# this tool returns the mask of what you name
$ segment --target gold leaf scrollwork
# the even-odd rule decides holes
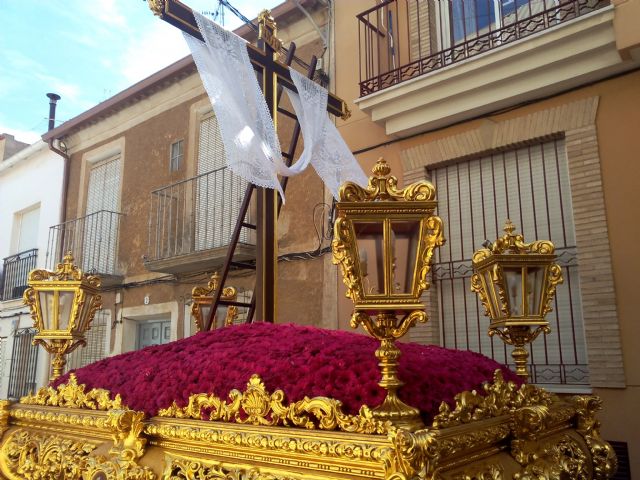
[[[422,247],[420,252],[421,264],[418,279],[418,283],[417,288],[420,293],[429,287],[428,276],[431,267],[430,262],[436,247],[440,247],[445,243],[443,223],[439,216],[430,216],[427,220],[425,225],[426,231],[426,235],[422,236]]]
[[[471,278],[471,291],[477,293],[484,309],[484,315],[490,317],[491,315],[491,307],[488,296],[486,290],[483,286],[481,277],[479,273],[474,273]]]
[[[531,448],[532,452],[528,457],[528,461],[521,472],[514,474],[514,480],[539,480],[569,478],[573,480],[588,480],[592,478],[588,457],[576,440],[566,434],[557,439],[545,443],[535,442]]]
[[[9,476],[10,480],[36,480],[64,478],[70,480],[80,479],[84,470],[84,463],[92,451],[96,448],[96,444],[55,435],[44,435],[20,429],[12,433],[10,437],[5,441],[0,452],[0,462],[2,466],[2,471]]]
[[[434,472],[440,457],[439,452],[438,442],[434,435],[426,429],[412,433],[403,429],[399,429],[389,434],[389,438],[392,442],[393,448],[387,450],[381,459],[384,465],[386,480],[409,480],[417,478],[432,478],[425,476]]]
[[[426,181],[421,181],[410,185],[403,189],[397,187],[398,182],[396,177],[390,174],[391,169],[384,159],[380,158],[372,169],[373,175],[369,180],[367,188],[364,188],[352,182],[346,182],[339,190],[339,201],[356,202],[382,200],[433,201],[435,198],[435,189],[433,185]]]
[[[483,464],[479,466],[474,467],[470,470],[468,469],[464,472],[453,476],[452,480],[504,480],[504,470],[501,465],[491,464]]]
[[[333,264],[340,265],[343,273],[343,281],[346,287],[346,297],[351,299],[355,302],[360,300],[360,290],[362,286],[356,271],[356,260],[351,253],[347,245],[353,242],[352,233],[350,229],[350,222],[343,218],[338,218],[335,223],[334,238],[332,242]]]
[[[165,0],[148,0],[148,6],[155,16],[160,16],[164,13],[165,7]]]
[[[577,412],[576,430],[585,440],[592,456],[593,470],[593,478],[597,480],[602,480],[612,478],[617,469],[617,457],[613,449],[609,443],[602,439],[600,432],[600,423],[595,414],[602,408],[602,400],[597,396],[591,395],[589,396],[574,396],[571,401]]]
[[[162,480],[272,480],[299,480],[299,478],[286,475],[277,475],[270,473],[264,472],[256,468],[246,469],[229,466],[228,467],[218,462],[204,461],[200,459],[182,458],[172,458],[168,455],[166,461],[167,466],[163,473]]]
[[[244,392],[233,390],[229,393],[228,402],[212,394],[196,394],[191,396],[186,407],[180,407],[174,402],[169,408],[158,411],[158,416],[163,417],[201,419],[206,411],[208,420],[215,421],[233,421],[237,423],[271,426],[279,425],[301,427],[309,429],[338,430],[346,432],[372,434],[387,434],[391,429],[390,424],[375,419],[370,409],[363,405],[357,415],[347,415],[342,410],[342,403],[338,400],[322,397],[308,398],[286,405],[284,403],[284,391],[278,390],[269,394],[259,376],[254,374],[250,379]]]
[[[130,410],[109,410],[107,425],[113,435],[113,444],[108,457],[100,455],[88,457],[84,465],[83,480],[92,480],[98,478],[102,478],[118,480],[153,480],[157,478],[154,472],[148,468],[137,464],[137,460],[145,454],[146,439],[142,434],[144,427],[144,413]]]
[[[85,393],[85,384],[78,384],[75,374],[71,373],[69,377],[69,381],[65,384],[60,385],[56,388],[50,387],[41,387],[36,394],[32,394],[21,398],[20,403],[27,405],[38,405],[86,409],[106,411],[112,409],[122,409],[123,407],[120,395],[118,394],[112,399],[109,391],[104,389],[92,389]]]
[[[518,388],[514,382],[506,382],[500,370],[495,370],[494,379],[492,383],[485,383],[483,387],[484,395],[478,394],[475,390],[462,392],[454,397],[455,406],[453,410],[445,401],[441,403],[438,414],[434,418],[432,427],[436,429],[442,429],[479,420],[513,413],[518,408],[533,405],[549,406],[554,398],[551,394],[530,384],[525,384]]]
[[[552,301],[555,295],[557,285],[563,283],[563,276],[561,267],[557,263],[552,263],[548,268],[547,272],[548,280],[546,292],[544,292],[544,304],[543,315],[545,315],[553,310],[552,306]]]

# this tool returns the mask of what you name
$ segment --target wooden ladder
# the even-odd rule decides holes
[[[250,206],[252,197],[256,187],[249,182],[246,189],[237,220],[229,243],[227,252],[220,276],[220,280],[214,293],[212,306],[205,324],[204,332],[215,328],[214,320],[218,306],[232,306],[249,308],[246,323],[251,323],[255,312],[256,300],[255,287],[250,302],[244,302],[225,300],[221,297],[229,272],[231,268],[256,270],[255,262],[242,262],[234,260],[235,252],[243,229],[256,230],[256,225],[244,221]],[[287,152],[281,152],[287,166],[291,166],[301,131],[296,114],[279,106],[283,92],[280,86],[277,94],[278,103],[277,112],[296,121],[294,127]],[[295,57],[296,44],[292,42],[287,53],[285,64],[290,67]],[[307,71],[307,78],[313,78],[316,70],[317,57],[313,55]],[[281,182],[282,190],[285,192],[289,177],[282,177]],[[282,198],[278,197],[277,212],[279,216],[282,205]]]

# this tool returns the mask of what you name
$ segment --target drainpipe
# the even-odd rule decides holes
[[[70,158],[65,149],[64,151],[58,148],[54,144],[54,140],[52,137],[48,142],[49,149],[59,155],[63,158],[63,180],[59,220],[60,225],[66,221],[66,213],[67,195],[69,179],[69,166]],[[54,93],[47,93],[46,95],[50,100],[49,106],[48,131],[51,131],[55,126],[55,118],[57,101],[62,97]],[[64,228],[61,233],[59,257],[61,259],[63,255],[64,239]]]

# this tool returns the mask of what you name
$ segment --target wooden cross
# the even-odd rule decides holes
[[[276,315],[277,256],[277,192],[273,189],[257,187],[257,213],[258,219],[256,227],[257,239],[256,280],[256,318],[268,322],[275,322]],[[275,23],[267,10],[259,16],[259,41],[257,46],[247,44],[249,58],[258,75],[264,97],[275,125],[277,126],[277,117],[278,85],[297,92],[290,75],[289,68],[277,59],[282,42],[276,37]],[[204,39],[199,30],[192,10],[178,0],[149,0],[149,6],[155,15],[201,41]],[[345,119],[351,115],[345,102],[334,95],[328,94],[327,112]]]

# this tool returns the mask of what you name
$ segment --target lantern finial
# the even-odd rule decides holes
[[[512,235],[514,230],[515,230],[515,226],[511,221],[510,219],[507,219],[503,230],[506,234],[510,236]]]

